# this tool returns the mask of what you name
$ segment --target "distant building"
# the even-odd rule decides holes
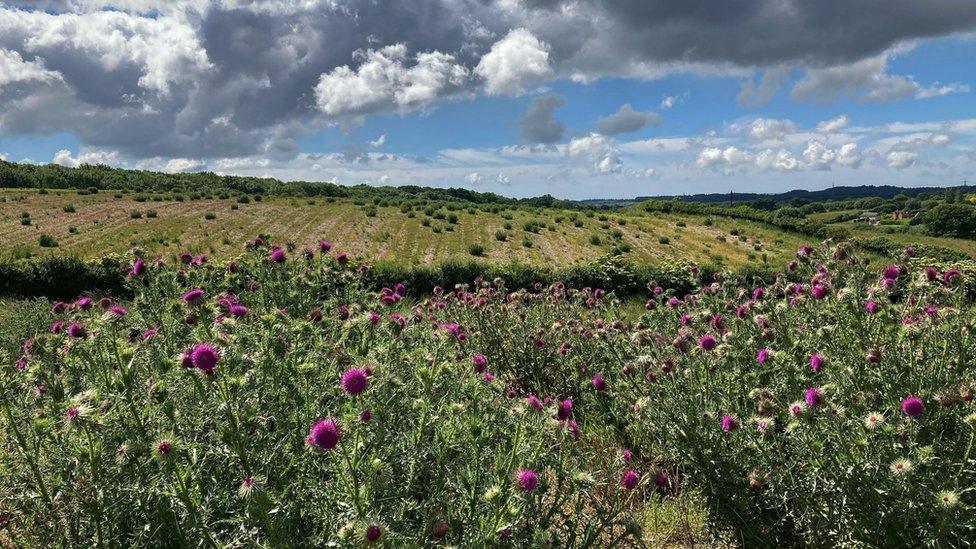
[[[880,219],[879,213],[867,211],[862,213],[859,219],[870,223],[877,223]]]
[[[896,210],[891,213],[892,219],[909,219],[915,217],[916,213],[906,210]]]

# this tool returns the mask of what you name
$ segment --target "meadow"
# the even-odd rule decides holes
[[[888,264],[868,263],[849,244],[800,245],[780,265],[776,279],[765,284],[727,272],[706,275],[692,266],[681,275],[697,290],[681,294],[650,279],[642,312],[626,316],[611,287],[571,288],[559,283],[510,290],[503,279],[466,281],[417,297],[400,284],[376,291],[361,283],[370,269],[323,244],[304,254],[254,238],[236,260],[192,264],[136,256],[129,259],[130,301],[95,295],[64,302],[33,301],[5,319],[0,468],[2,532],[7,544],[26,546],[437,546],[586,547],[696,545],[787,546],[963,547],[974,534],[976,379],[973,308],[965,293],[966,273],[905,253]]]
[[[802,235],[753,221],[715,216],[498,205],[459,201],[328,198],[263,197],[261,201],[216,195],[191,199],[182,195],[103,191],[91,194],[87,191],[0,189],[0,248],[9,259],[67,254],[90,258],[125,253],[136,247],[148,254],[172,258],[185,251],[228,259],[239,251],[239,243],[256,234],[265,234],[276,241],[301,247],[314,247],[321,235],[327,235],[335,245],[352,256],[411,265],[428,264],[452,258],[478,258],[494,263],[562,266],[585,263],[604,255],[620,255],[637,262],[660,263],[677,259],[736,267],[783,262],[803,240]]]

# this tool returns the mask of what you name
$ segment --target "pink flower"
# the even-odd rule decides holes
[[[311,428],[307,440],[309,445],[325,450],[332,450],[337,446],[341,437],[341,432],[338,424],[332,419],[327,419],[316,422]]]
[[[538,487],[538,475],[532,470],[527,469],[520,471],[517,475],[517,479],[518,483],[523,490],[527,492],[532,492]]]
[[[366,372],[363,368],[353,368],[346,371],[341,378],[341,384],[343,391],[350,395],[357,395],[363,392],[368,386],[369,381]]]
[[[605,381],[599,373],[593,376],[591,381],[593,386],[597,391],[602,392],[607,389],[607,385]]]
[[[914,395],[903,399],[901,403],[901,408],[902,412],[909,416],[914,417],[920,416],[924,410],[924,404],[922,400]]]
[[[640,478],[640,474],[633,470],[626,470],[623,474],[620,480],[621,486],[628,490],[633,490],[638,485]]]

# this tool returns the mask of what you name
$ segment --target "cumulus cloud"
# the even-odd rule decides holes
[[[16,82],[35,81],[50,81],[60,79],[60,75],[54,71],[47,70],[40,61],[25,61],[18,52],[5,49],[0,49],[0,88],[8,84]]]
[[[800,163],[790,151],[783,149],[774,152],[772,149],[765,149],[757,154],[755,160],[756,167],[762,170],[768,170],[791,171],[798,169],[800,167]]]
[[[761,141],[765,141],[769,140],[776,141],[782,140],[783,138],[796,132],[796,127],[794,122],[785,119],[757,118],[751,124],[749,128],[749,133],[753,138]]]
[[[914,165],[918,157],[917,153],[909,151],[891,151],[885,157],[888,167],[896,169],[904,169]]]
[[[615,141],[610,137],[597,133],[592,133],[587,136],[572,139],[567,148],[567,154],[571,157],[581,157],[594,161],[593,166],[596,172],[605,174],[622,172],[623,163],[620,157],[620,152]]]
[[[831,165],[836,159],[836,151],[830,148],[822,141],[818,139],[813,139],[808,141],[802,154],[802,158],[807,167],[818,170],[829,170]]]
[[[104,151],[87,149],[80,152],[77,156],[73,156],[70,150],[62,149],[55,153],[51,163],[69,167],[75,168],[85,164],[94,165],[104,164],[105,165],[116,165],[119,161],[119,157],[117,153],[113,151]]]
[[[555,109],[565,104],[565,99],[559,95],[547,95],[534,98],[530,108],[521,118],[522,132],[523,139],[530,143],[554,143],[562,140],[566,128],[564,124],[553,119]]]
[[[713,168],[743,164],[748,163],[752,161],[752,157],[749,153],[734,146],[729,146],[725,148],[713,147],[707,147],[700,151],[695,163],[700,168]]]
[[[841,165],[847,167],[859,167],[862,161],[862,156],[856,143],[848,143],[841,146],[838,150],[836,156],[836,162]]]
[[[318,109],[330,116],[354,115],[394,109],[405,111],[429,105],[437,99],[461,88],[468,76],[468,69],[455,62],[455,56],[435,51],[420,53],[408,64],[406,44],[400,43],[360,54],[361,64],[354,70],[345,65],[337,68],[321,76],[314,90]]]
[[[825,103],[833,102],[842,95],[861,101],[886,101],[911,98],[924,99],[968,90],[967,86],[959,84],[924,86],[910,76],[888,74],[887,69],[889,54],[885,53],[858,61],[852,63],[808,70],[804,77],[796,83],[791,92],[793,99]]]
[[[549,63],[549,47],[525,28],[518,28],[509,32],[504,38],[493,44],[489,52],[482,57],[473,72],[485,80],[485,90],[492,95],[504,94],[517,95],[525,93],[527,87],[531,86],[552,75],[553,71]]]
[[[657,126],[661,124],[661,119],[658,114],[650,111],[647,112],[635,111],[630,103],[624,103],[615,114],[600,118],[597,122],[596,127],[597,132],[606,135],[615,135],[637,131],[647,126]]]
[[[817,125],[816,130],[822,133],[831,133],[839,131],[847,127],[849,122],[848,117],[842,114],[836,118],[828,120],[822,121]]]

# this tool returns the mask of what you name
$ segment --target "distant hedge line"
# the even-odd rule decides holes
[[[387,262],[373,264],[365,275],[366,284],[376,289],[402,282],[414,296],[428,294],[437,284],[448,288],[458,283],[470,283],[479,276],[490,281],[501,276],[509,289],[529,288],[536,283],[547,285],[561,280],[570,287],[598,287],[613,291],[622,296],[647,295],[649,281],[680,293],[689,291],[705,280],[709,280],[718,267],[700,264],[695,275],[691,273],[690,264],[676,262],[656,265],[638,265],[619,258],[602,258],[592,263],[555,269],[518,264],[497,265],[475,260],[447,260],[438,264],[411,266]],[[85,260],[73,257],[50,256],[26,261],[0,261],[0,297],[71,299],[85,293],[101,293],[124,298],[131,295],[124,276],[130,266],[130,260],[116,255],[96,260]],[[772,277],[773,270],[757,269],[742,273],[748,276]]]
[[[806,235],[822,240],[827,238],[846,239],[850,237],[850,231],[840,227],[831,227],[817,221],[775,212],[759,210],[746,205],[738,205],[730,207],[720,206],[699,202],[687,202],[679,200],[664,201],[660,200],[647,200],[640,205],[643,210],[649,212],[678,213],[726,217],[763,223],[781,229]]]
[[[501,277],[509,289],[529,288],[536,283],[547,285],[560,281],[573,288],[598,287],[613,291],[620,297],[648,295],[648,284],[652,282],[681,295],[712,279],[721,268],[710,264],[699,264],[694,275],[688,262],[668,262],[660,264],[637,264],[618,257],[602,257],[589,264],[568,266],[556,269],[522,264],[497,264],[467,259],[450,259],[434,265],[404,265],[391,262],[381,262],[371,265],[365,276],[367,285],[376,289],[402,282],[414,296],[429,294],[438,285],[450,287],[458,283],[470,283],[479,276],[489,281]],[[26,261],[0,260],[0,297],[71,299],[85,293],[100,293],[124,298],[132,295],[124,277],[130,266],[130,259],[119,256],[109,256],[94,261],[62,256],[48,256]],[[976,266],[969,256],[961,252],[938,246],[915,245],[916,256],[943,265]],[[862,249],[893,257],[900,255],[904,245],[884,238],[856,239],[855,244]],[[768,266],[751,266],[736,270],[735,274],[749,280],[760,279],[771,283],[778,270]],[[976,276],[972,281],[976,291]]]

